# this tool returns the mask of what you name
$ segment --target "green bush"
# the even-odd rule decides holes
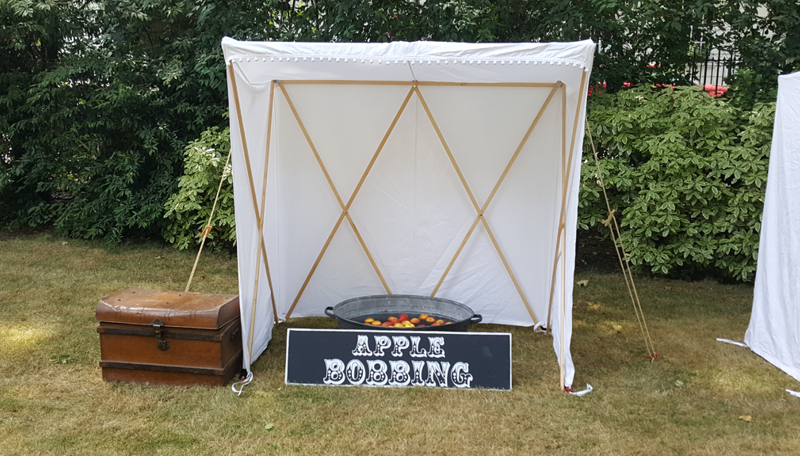
[[[621,236],[632,263],[655,273],[689,278],[708,275],[739,280],[751,280],[755,272],[775,104],[759,104],[751,111],[743,111],[733,104],[711,97],[695,88],[658,89],[651,87],[641,87],[611,95],[592,96],[587,120],[600,158],[600,165],[613,209],[621,216]],[[601,224],[608,214],[598,181],[590,142],[587,134],[580,197],[579,228],[608,230]]]
[[[201,241],[200,235],[208,221],[222,174],[226,175],[221,189],[218,203],[211,223],[213,227],[206,241],[206,247],[213,249],[232,249],[236,238],[234,212],[233,183],[230,165],[224,166],[230,147],[230,137],[229,128],[222,130],[214,127],[203,132],[200,138],[189,143],[185,150],[185,160],[184,175],[179,179],[178,192],[167,201],[165,215],[170,222],[164,234],[165,239],[180,250],[199,245]]]

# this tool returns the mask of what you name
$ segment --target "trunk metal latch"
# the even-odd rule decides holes
[[[164,323],[157,319],[152,322],[152,326],[154,327],[155,331],[155,337],[158,339],[157,344],[157,348],[160,350],[165,351],[169,349],[169,341],[163,339],[162,334],[162,328],[164,327]]]

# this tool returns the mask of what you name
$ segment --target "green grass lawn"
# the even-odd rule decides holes
[[[0,237],[0,454],[272,454],[409,455],[628,454],[800,454],[800,400],[784,392],[785,388],[800,389],[798,383],[746,349],[716,342],[716,336],[741,340],[748,323],[752,296],[752,286],[639,278],[637,284],[659,359],[650,363],[621,275],[580,275],[590,283],[575,292],[573,351],[577,390],[590,382],[596,391],[580,399],[557,390],[559,375],[551,338],[533,333],[532,329],[479,324],[477,330],[513,333],[513,391],[311,387],[283,385],[286,327],[332,327],[332,321],[323,318],[299,319],[276,328],[268,350],[253,366],[255,380],[239,398],[226,387],[162,387],[104,383],[101,378],[99,340],[93,315],[97,300],[125,287],[183,290],[195,255],[152,244],[107,248],[106,244],[62,239],[45,234]],[[204,253],[193,287],[196,292],[237,293],[236,258]],[[738,418],[751,415],[751,423]]]

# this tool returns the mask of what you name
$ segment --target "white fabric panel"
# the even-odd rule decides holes
[[[547,318],[562,197],[562,147],[567,149],[576,130],[566,209],[567,218],[565,315],[561,316],[561,269],[557,269],[552,314],[554,347],[559,358],[563,336],[567,386],[575,375],[569,351],[577,201],[587,86],[579,90],[582,75],[589,79],[594,43],[519,44],[407,43],[373,44],[290,43],[246,43],[223,39],[226,61],[235,68],[256,196],[261,199],[270,80],[282,81],[344,205],[348,201],[412,85],[328,84],[291,84],[298,80],[422,81],[419,88],[478,205],[483,206],[553,87],[435,86],[424,82],[513,83],[566,83],[565,112],[559,87],[483,216],[536,318],[530,315],[483,223],[479,222],[436,295],[468,304],[488,322],[530,326]],[[392,293],[431,294],[478,214],[418,96],[413,94],[348,212]],[[299,299],[298,295],[343,211],[282,91],[276,87],[264,233],[270,263],[278,317],[323,315],[324,308],[348,298],[386,292],[347,218],[342,221]],[[274,324],[265,269],[262,263],[255,310],[253,306],[258,231],[234,101],[230,101],[243,339],[248,344],[250,323],[255,314],[253,356],[244,356],[246,369],[266,347]],[[566,127],[566,145],[562,144],[562,118]],[[579,125],[573,125],[580,101]],[[564,318],[564,335],[560,334],[560,319]]]
[[[755,352],[800,382],[800,179],[800,128],[800,72],[779,77],[778,100],[770,156],[769,172],[762,221],[753,306],[750,323],[745,335],[745,343]]]
[[[359,226],[363,225],[365,238],[387,280],[393,293],[404,294],[430,294],[446,264],[440,264],[446,249],[455,242],[458,231],[474,212],[442,145],[416,96],[399,120],[395,131],[365,184],[363,192],[354,204],[353,212]]]
[[[251,85],[267,85],[272,80],[333,80],[432,81],[465,82],[553,82],[564,78],[572,65],[591,69],[595,44],[590,40],[571,43],[504,43],[500,44],[423,42],[359,43],[242,42],[225,37],[222,42],[226,63],[233,59],[242,67],[246,82]]]
[[[231,121],[232,172],[234,179],[234,200],[236,219],[239,286],[242,332],[244,351],[244,366],[248,367],[265,349],[271,338],[271,331],[274,321],[270,299],[270,290],[263,261],[261,263],[257,295],[258,299],[254,313],[253,300],[255,291],[255,276],[258,247],[258,234],[256,210],[253,203],[249,174],[257,184],[254,187],[259,209],[261,199],[266,147],[267,101],[270,93],[262,88],[256,88],[243,84],[237,84],[250,161],[250,174],[248,173],[241,133],[238,122]],[[237,118],[231,82],[229,79],[229,108],[233,120]],[[250,328],[253,315],[258,323],[254,327],[252,339],[252,359],[249,351],[251,336]]]

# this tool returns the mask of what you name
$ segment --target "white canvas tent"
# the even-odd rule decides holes
[[[758,354],[800,382],[800,127],[800,72],[779,77],[779,87],[762,223],[751,320],[745,336],[745,344]]]
[[[225,37],[222,42],[228,74],[241,311],[245,369],[266,349],[274,322],[291,317],[322,316],[324,308],[351,297],[389,293],[439,296],[468,304],[486,322],[530,326],[551,320],[555,351],[561,367],[561,386],[571,386],[574,372],[570,351],[574,251],[586,96],[595,45],[591,42],[536,44],[475,44],[424,42],[383,44],[242,42]]]

